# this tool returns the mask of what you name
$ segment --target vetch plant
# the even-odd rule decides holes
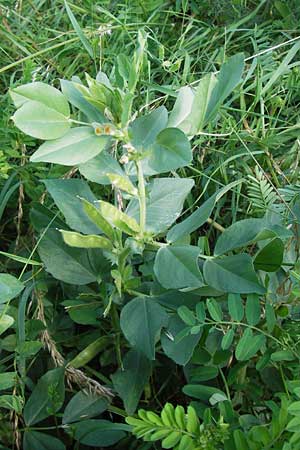
[[[82,370],[104,349],[118,368],[109,380],[101,375],[100,379],[120,397],[128,416],[134,414],[156,364],[165,359],[184,368],[183,393],[197,400],[196,407],[188,406],[187,417],[182,407],[165,406],[160,417],[143,411],[135,418],[126,419],[130,426],[102,419],[91,419],[113,406],[79,392],[64,409],[62,427],[72,439],[85,445],[110,446],[123,439],[129,431],[150,441],[161,440],[163,448],[188,449],[218,449],[223,445],[235,445],[232,430],[210,415],[205,425],[200,425],[198,416],[204,418],[204,405],[211,405],[232,429],[238,427],[234,407],[239,404],[238,388],[226,380],[222,371],[237,359],[236,371],[241,387],[245,383],[247,363],[261,371],[271,362],[276,365],[276,348],[285,338],[273,305],[278,299],[278,288],[282,282],[287,244],[295,249],[296,231],[271,210],[262,217],[237,221],[220,233],[213,247],[207,240],[205,247],[198,234],[211,219],[215,207],[239,181],[230,184],[210,194],[192,213],[180,218],[194,187],[194,180],[182,175],[193,159],[192,145],[194,137],[203,134],[207,125],[216,121],[224,103],[241,81],[244,65],[243,54],[234,55],[225,62],[218,73],[204,76],[196,88],[181,87],[171,113],[163,105],[142,114],[135,110],[135,95],[146,56],[146,36],[140,32],[137,49],[132,60],[119,55],[111,80],[101,71],[94,80],[87,74],[85,84],[77,77],[71,81],[61,80],[61,90],[38,81],[11,89],[11,96],[17,109],[13,117],[15,125],[30,136],[45,141],[31,157],[32,162],[53,163],[76,168],[76,177],[42,181],[61,214],[55,214],[44,205],[35,206],[32,211],[32,224],[39,234],[38,252],[45,269],[70,296],[63,303],[75,324],[95,326],[95,332],[78,355],[70,353],[56,365]],[[30,427],[51,416],[57,417],[64,404],[63,371],[61,367],[47,372],[39,381],[25,405],[25,422],[24,449],[29,450],[34,440],[45,440],[45,434]],[[25,284],[1,273],[6,304],[20,293]],[[298,351],[288,342],[286,346],[291,364],[298,360]],[[92,412],[72,416],[70,403],[86,412],[93,404]],[[64,448],[64,444],[53,437],[48,448]],[[13,324],[7,314],[2,317],[5,330]],[[270,334],[277,325],[282,337],[271,338]],[[35,414],[39,394],[43,399],[43,407]],[[43,386],[49,379],[53,389],[44,393]],[[233,344],[235,337],[240,340],[234,352]],[[22,371],[26,374],[26,361],[22,361]],[[179,428],[172,429],[173,418]],[[94,193],[87,181],[93,182]],[[257,362],[258,351],[263,354]]]

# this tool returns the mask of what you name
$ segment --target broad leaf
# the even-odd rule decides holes
[[[0,390],[6,390],[16,386],[18,382],[17,373],[15,372],[8,372],[8,371],[4,373],[1,373],[0,378]]]
[[[156,255],[154,269],[155,274],[160,284],[167,289],[180,289],[188,287],[199,287],[204,285],[203,278],[198,265],[199,248],[194,246],[168,246],[160,248]]]
[[[196,398],[202,401],[207,402],[212,395],[216,394],[220,394],[224,395],[224,393],[219,389],[214,387],[198,384],[190,384],[185,386],[184,386],[182,390],[183,390],[184,394],[190,397]]]
[[[247,328],[244,332],[242,337],[237,345],[235,352],[236,358],[240,361],[246,361],[250,359],[262,348],[265,343],[265,336],[262,334],[258,334],[254,335],[251,329]]]
[[[148,174],[152,171],[155,173],[162,173],[177,169],[186,166],[192,162],[192,154],[190,142],[182,131],[176,128],[167,128],[159,133],[154,144],[150,147],[149,152],[150,153],[143,165],[146,164],[146,173]]]
[[[72,435],[74,439],[80,442],[85,445],[99,448],[99,444],[104,447],[112,446],[125,437],[125,430],[129,431],[131,428],[123,424],[109,422],[111,421],[103,420],[90,419],[83,421],[79,422],[72,425]]]
[[[2,314],[0,317],[0,335],[2,334],[14,324],[14,318],[6,314]]]
[[[78,88],[79,84],[75,82],[66,80],[60,80],[62,92],[72,105],[79,109],[87,118],[91,122],[100,122],[100,123],[105,121],[105,119],[101,112],[94,106],[89,103],[84,97]]]
[[[244,247],[251,244],[255,243],[261,240],[267,239],[275,236],[277,234],[271,228],[270,230],[271,224],[268,229],[268,227],[265,219],[254,219],[253,218],[239,221],[234,223],[223,232],[218,239],[215,247],[214,254],[218,256],[228,252],[234,249]]]
[[[70,166],[83,163],[93,158],[104,150],[109,140],[109,136],[97,136],[94,132],[93,128],[85,126],[86,127],[77,127],[70,130],[59,139],[52,140],[41,145],[37,151],[31,156],[30,160],[33,162],[48,162]]]
[[[96,198],[85,181],[78,179],[50,179],[44,180],[44,184],[55,202],[57,206],[64,216],[68,225],[75,230],[87,234],[99,234],[100,232],[99,228],[91,221],[85,212],[82,202],[79,196],[93,203],[96,199]]]
[[[186,219],[180,223],[173,226],[169,231],[167,235],[167,240],[170,242],[174,242],[182,237],[191,233],[203,225],[210,216],[215,205],[216,201],[217,194],[215,194],[207,200],[195,211]]]
[[[153,144],[158,134],[166,127],[168,118],[168,113],[165,107],[162,106],[149,113],[134,120],[130,126],[131,140],[133,146],[140,150],[145,150],[149,148],[149,146]]]
[[[57,279],[71,284],[82,285],[90,283],[101,279],[101,274],[105,273],[108,268],[108,263],[104,258],[100,249],[80,249],[72,248],[65,244],[59,232],[55,230],[49,230],[42,239],[39,245],[38,250],[40,257],[45,265],[45,269]]]
[[[111,182],[109,178],[107,177],[107,173],[113,173],[119,175],[124,176],[124,171],[116,160],[108,152],[104,150],[95,157],[90,159],[86,162],[79,165],[79,169],[81,174],[86,178],[91,181],[101,184],[110,184]]]
[[[204,224],[210,216],[217,201],[219,201],[225,193],[226,193],[240,182],[240,180],[237,182],[233,182],[218,191],[214,194],[207,200],[186,219],[180,223],[173,226],[169,231],[167,235],[167,240],[170,242],[174,242],[183,237],[191,233],[196,230]]]
[[[185,87],[180,88],[176,100],[175,104],[171,113],[170,114],[168,122],[168,127],[174,127],[179,128],[183,131],[188,134],[190,130],[191,124],[189,119],[195,94],[192,88],[188,86],[183,86]]]
[[[260,294],[265,293],[265,288],[259,284],[259,281],[253,267],[253,263],[251,257],[246,254],[238,254],[240,255],[228,256],[223,258],[217,259],[206,260],[203,268],[203,272],[206,283],[218,290],[230,293],[256,293]]]
[[[64,424],[69,424],[83,419],[87,419],[99,415],[107,409],[109,403],[106,399],[90,392],[81,391],[74,395],[67,405],[64,411],[62,422]]]
[[[183,208],[184,200],[194,185],[194,181],[190,179],[180,178],[161,178],[159,179],[154,179],[149,189],[149,194],[146,200],[146,231],[156,234],[163,232],[178,218]],[[137,200],[132,200],[129,204],[126,213],[139,221],[139,204]]]
[[[24,419],[27,426],[29,426],[39,422],[58,411],[61,407],[64,401],[65,390],[64,385],[64,368],[57,368],[47,372],[47,373],[40,378],[31,395],[26,403],[24,410]]]
[[[215,299],[207,299],[207,308],[210,315],[213,320],[217,322],[221,322],[222,320],[223,315],[221,306],[220,305]]]
[[[120,322],[121,328],[126,338],[134,348],[135,347],[146,355],[150,359],[155,360],[155,344],[159,337],[162,328],[167,326],[169,316],[162,307],[147,297],[139,297],[132,300],[123,307],[120,318]]]
[[[199,341],[202,333],[200,332],[196,334],[190,334],[184,337],[178,341],[176,341],[176,337],[186,326],[179,317],[173,316],[170,320],[167,328],[167,332],[162,334],[161,338],[161,342],[163,350],[167,356],[173,360],[177,364],[184,366],[188,363],[192,356],[195,348]]]
[[[144,354],[132,348],[126,355],[123,360],[123,369],[119,369],[116,373],[111,376],[113,382],[114,388],[122,399],[126,410],[127,414],[132,415],[135,411],[145,386],[148,381],[151,374],[151,363]]]
[[[262,270],[268,272],[274,272],[278,270],[281,266],[283,261],[284,249],[284,244],[281,238],[274,238],[261,249],[259,251],[256,255],[254,261],[254,266],[256,270]]]
[[[217,82],[210,96],[209,102],[206,110],[205,119],[205,123],[207,123],[213,119],[224,101],[233,90],[240,82],[244,67],[244,53],[240,53],[233,56],[226,61],[221,67],[220,71],[217,76]]]
[[[56,139],[61,137],[70,129],[70,122],[64,115],[46,106],[39,102],[33,101],[28,101],[19,109],[15,113],[12,118],[15,124],[20,130],[29,135],[39,139],[48,140]]]
[[[66,448],[64,444],[60,440],[55,437],[51,435],[40,432],[38,431],[30,430],[25,432],[23,438],[23,450],[65,450]]]
[[[6,303],[19,295],[24,288],[24,287],[23,283],[13,276],[5,273],[0,273],[0,304],[5,303]]]
[[[11,89],[10,94],[13,101],[16,107],[19,108],[29,101],[36,101],[41,103],[51,109],[55,110],[60,113],[69,118],[70,112],[69,105],[67,100],[65,96],[57,89],[45,83],[41,82],[33,82]]]

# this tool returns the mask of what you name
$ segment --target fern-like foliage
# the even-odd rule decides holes
[[[228,436],[228,425],[221,420],[217,423],[201,424],[195,410],[192,406],[188,406],[186,413],[183,407],[179,405],[175,407],[171,404],[167,402],[161,412],[161,416],[151,411],[146,411],[142,409],[138,411],[138,418],[132,417],[127,417],[126,422],[133,427],[132,432],[137,438],[141,438],[147,441],[155,441],[162,440],[161,445],[163,449],[186,450],[218,450],[223,448],[223,444]]]
[[[248,185],[248,194],[251,204],[251,208],[253,212],[258,213],[264,213],[275,203],[278,198],[278,196],[273,187],[264,174],[258,167],[255,167],[255,176],[248,175],[249,184]]]

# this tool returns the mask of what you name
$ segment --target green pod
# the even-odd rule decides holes
[[[73,367],[75,368],[79,368],[85,365],[93,359],[100,351],[105,349],[109,344],[111,342],[111,338],[107,336],[102,336],[90,344],[83,350],[72,360],[70,361],[68,365]]]

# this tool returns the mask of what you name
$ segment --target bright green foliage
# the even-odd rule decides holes
[[[147,441],[153,442],[161,440],[161,445],[163,449],[186,450],[218,450],[228,436],[228,425],[221,420],[215,424],[212,423],[208,425],[201,424],[195,410],[192,406],[188,406],[187,412],[179,405],[175,407],[171,404],[167,402],[159,415],[151,411],[138,410],[138,418],[132,417],[127,417],[126,422],[133,427],[133,432],[137,437]]]

